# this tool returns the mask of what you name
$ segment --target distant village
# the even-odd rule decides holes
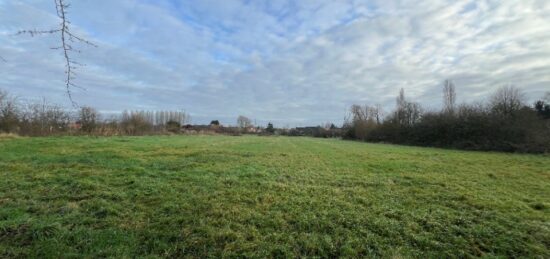
[[[328,124],[324,126],[312,126],[288,128],[276,128],[269,122],[267,127],[263,127],[251,125],[239,126],[225,126],[221,124],[216,119],[209,124],[186,124],[181,126],[181,133],[188,134],[228,134],[232,135],[247,134],[270,135],[302,136],[329,137],[341,137],[342,129],[337,127],[333,124]]]

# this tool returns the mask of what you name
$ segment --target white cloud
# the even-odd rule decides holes
[[[523,89],[531,99],[542,96],[550,87],[550,6],[548,1],[370,1],[189,1],[100,1],[72,1],[71,18],[77,31],[99,44],[99,48],[84,47],[78,59],[88,65],[79,71],[78,83],[89,90],[82,92],[75,89],[77,101],[104,110],[145,109],[187,109],[200,123],[215,118],[231,123],[240,113],[263,121],[272,120],[280,124],[316,124],[328,121],[341,122],[347,107],[353,103],[380,103],[390,109],[399,87],[405,88],[408,96],[430,108],[439,108],[441,82],[446,78],[455,79],[461,101],[482,100],[491,91],[504,84],[514,84]],[[63,87],[63,64],[59,53],[47,48],[56,45],[55,38],[32,38],[8,35],[20,29],[52,27],[56,22],[50,1],[0,1],[0,54],[10,62],[0,64],[0,87],[23,96],[45,96],[55,101],[67,103]]]

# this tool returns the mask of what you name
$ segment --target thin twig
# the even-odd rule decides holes
[[[28,34],[32,36],[33,37],[37,35],[47,34],[51,34],[55,33],[60,32],[60,29],[44,30],[38,30],[34,29],[32,30],[23,30],[19,31],[14,35]]]
[[[73,82],[75,78],[75,71],[78,66],[83,66],[83,65],[73,60],[70,54],[72,52],[80,53],[80,51],[73,48],[70,42],[76,42],[96,47],[97,45],[74,34],[70,30],[70,22],[67,17],[67,9],[71,6],[63,0],[54,0],[56,8],[56,14],[61,21],[58,29],[44,30],[23,30],[18,32],[17,34],[28,34],[32,36],[46,34],[53,34],[60,33],[61,46],[51,48],[62,51],[65,62],[65,75],[66,73],[65,82],[66,92],[74,107],[78,107],[72,96],[71,88],[75,87],[77,88],[84,89],[76,85]]]

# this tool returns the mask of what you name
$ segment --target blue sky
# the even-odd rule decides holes
[[[205,123],[214,118],[233,125],[238,115],[244,115],[263,123],[273,121],[278,126],[298,126],[330,122],[341,123],[349,106],[353,104],[381,104],[389,112],[400,88],[404,88],[408,97],[423,104],[426,109],[440,109],[442,81],[448,77],[456,82],[459,102],[482,101],[498,87],[512,83],[524,91],[528,100],[533,100],[550,90],[550,0],[454,1],[395,1],[391,0],[369,1],[343,0],[338,1],[302,0],[298,1],[214,0],[187,1],[169,0],[72,0],[69,14],[74,31],[97,44],[98,48],[78,46],[82,52],[73,57],[87,66],[79,68],[76,83],[87,90],[74,89],[74,99],[81,105],[93,106],[106,113],[124,110],[185,110],[191,114],[194,123]],[[8,62],[0,62],[0,88],[27,100],[42,98],[70,107],[63,83],[64,68],[61,52],[49,49],[56,45],[58,39],[52,36],[34,37],[12,35],[22,29],[49,29],[58,24],[52,0],[0,0],[0,55]]]

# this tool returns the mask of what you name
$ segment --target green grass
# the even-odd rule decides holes
[[[0,140],[0,257],[236,257],[337,257],[468,257],[473,256],[550,258],[550,156],[470,152],[374,144],[322,139],[276,137],[172,136],[168,137],[124,137],[102,138],[73,137],[51,138],[9,138]]]

